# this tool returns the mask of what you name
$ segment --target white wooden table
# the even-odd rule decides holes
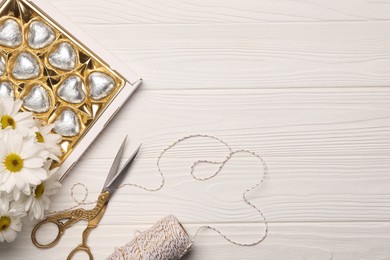
[[[164,148],[177,139],[189,134],[206,133],[220,137],[237,149],[249,149],[263,155],[268,164],[269,174],[262,189],[252,192],[249,197],[263,211],[270,224],[269,237],[256,247],[241,247],[230,244],[210,230],[200,234],[188,259],[228,259],[383,260],[390,258],[390,1],[336,0],[309,0],[303,1],[283,0],[125,0],[49,0],[52,4],[80,26],[111,52],[144,78],[144,84],[90,149],[65,182],[63,188],[53,202],[53,209],[61,209],[75,205],[70,196],[70,186],[80,181],[88,186],[92,201],[98,194],[119,143],[129,133],[131,143],[126,152],[127,157],[140,141],[144,144],[138,160],[125,181],[155,187],[160,181],[156,166],[156,158]],[[168,154],[162,163],[167,182],[163,190],[153,194],[133,188],[123,188],[115,195],[99,227],[91,233],[89,243],[98,259],[103,259],[117,246],[124,244],[132,238],[135,230],[144,230],[169,213],[175,214],[192,235],[201,224],[213,224],[236,241],[247,242],[256,240],[263,228],[256,213],[241,202],[241,191],[257,180],[259,168],[255,159],[241,156],[231,161],[217,179],[199,184],[190,177],[189,166],[196,159],[223,159],[227,152],[215,143],[194,141],[182,145]],[[36,249],[30,242],[31,226],[27,225],[13,245],[1,245],[0,259],[62,259],[79,241],[84,225],[69,230],[57,248],[43,251]]]

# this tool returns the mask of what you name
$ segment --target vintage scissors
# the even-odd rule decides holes
[[[80,220],[88,221],[88,227],[83,231],[82,238],[82,243],[72,250],[66,259],[70,260],[77,252],[85,252],[89,257],[92,260],[93,258],[90,248],[87,244],[87,240],[91,230],[97,227],[106,210],[108,202],[123,180],[129,168],[139,152],[141,144],[136,150],[132,156],[128,160],[120,171],[118,172],[120,161],[122,157],[127,137],[126,137],[121,146],[116,156],[109,172],[101,193],[98,198],[95,208],[87,210],[81,208],[72,210],[63,211],[50,215],[45,219],[36,225],[32,231],[31,237],[33,244],[39,248],[49,248],[53,247],[58,243],[65,231],[67,229]],[[43,226],[50,223],[56,225],[58,229],[58,233],[54,240],[46,244],[39,243],[36,236],[37,231]]]

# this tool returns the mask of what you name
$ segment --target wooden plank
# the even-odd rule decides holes
[[[388,194],[390,161],[385,157],[302,157],[272,157],[267,159],[269,171],[264,185],[248,194],[247,198],[263,211],[268,221],[272,223],[297,222],[329,222],[390,221],[390,198]],[[243,201],[242,194],[245,190],[255,185],[261,177],[262,170],[256,159],[243,155],[238,156],[228,163],[218,177],[202,182],[194,180],[190,174],[190,167],[195,159],[207,159],[211,157],[197,156],[180,157],[172,152],[160,162],[167,182],[161,191],[149,192],[133,187],[125,187],[118,190],[110,204],[110,214],[106,218],[107,224],[112,225],[131,223],[135,225],[144,224],[152,221],[160,216],[172,213],[187,223],[211,223],[218,226],[222,223],[257,223],[262,220],[261,216]],[[89,202],[96,199],[104,182],[111,160],[107,159],[90,159],[79,164],[65,182],[62,189],[53,202],[53,210],[68,208],[75,205],[69,194],[74,183],[84,183],[89,191]],[[156,160],[145,159],[142,151],[139,159],[131,170],[124,183],[133,183],[151,188],[158,187],[161,179],[156,167]],[[195,172],[198,176],[211,176],[217,167],[205,166]],[[85,193],[83,187],[79,186],[74,190],[76,198],[83,198]],[[186,146],[181,150],[183,154],[193,146]],[[126,215],[130,219],[122,219]]]
[[[210,231],[202,232],[196,241],[191,253],[183,259],[189,260],[194,259],[274,259],[281,260],[285,259],[298,260],[302,259],[313,260],[349,260],[362,259],[379,260],[388,259],[390,252],[388,245],[390,241],[390,223],[359,223],[327,223],[271,224],[269,236],[262,244],[252,247],[241,247],[229,244],[215,233]],[[16,252],[23,252],[32,259],[46,259],[61,260],[65,258],[67,254],[80,241],[83,225],[69,230],[58,245],[54,249],[40,250],[34,247],[30,241],[29,227],[25,229],[15,243],[10,245],[0,244],[0,255],[2,259],[20,259],[14,257]],[[113,251],[115,247],[122,245],[130,240],[136,230],[145,230],[151,226],[153,222],[146,225],[106,225],[103,217],[102,224],[96,230],[92,231],[89,240],[96,259],[103,259]],[[250,239],[255,239],[258,234],[255,230],[250,230],[247,225],[227,225],[228,234],[233,238],[239,241],[246,241]],[[198,226],[184,223],[185,228],[192,234]]]
[[[129,134],[133,148],[141,141],[144,145],[143,157],[155,159],[164,148],[179,138],[193,133],[209,133],[224,139],[236,148],[250,149],[260,153],[267,157],[286,157],[359,156],[389,156],[390,141],[388,133],[390,125],[390,88],[333,88],[328,90],[316,89],[243,90],[196,90],[184,91],[180,90],[138,91],[117,115],[88,153],[85,158],[112,158],[114,151],[107,152],[107,148],[112,149],[113,141],[120,142],[125,135]],[[217,145],[213,148],[208,145],[207,150],[217,156],[225,156],[227,151]],[[205,142],[193,148],[205,150]],[[181,158],[187,155],[175,154]],[[199,155],[199,150],[193,152]]]
[[[390,80],[390,54],[389,50],[390,22],[358,22],[354,23],[342,22],[344,23],[273,24],[245,25],[247,24],[229,25],[92,25],[81,24],[84,30],[101,44],[145,79],[144,89],[239,89],[324,87],[366,87],[377,86],[388,87]]]
[[[110,0],[85,0],[81,1],[71,0],[50,0],[50,2],[76,23],[109,24],[171,24],[175,23],[186,24],[235,23],[295,22],[342,21],[366,21],[389,20],[390,6],[387,1],[376,1],[350,0],[344,1],[332,0],[324,1],[318,0],[296,1],[249,0],[237,1],[211,0],[194,0],[190,1],[174,0],[157,1],[153,0],[138,1]]]
[[[139,159],[128,180],[151,187],[158,186],[160,179],[155,165],[159,153],[171,143],[187,134],[200,133],[209,133],[224,139],[235,149],[248,149],[262,154],[268,163],[269,173],[266,187],[251,194],[254,203],[263,209],[268,219],[273,222],[332,221],[387,221],[390,212],[388,190],[390,180],[387,173],[390,167],[389,154],[390,141],[388,133],[390,123],[389,110],[390,88],[356,88],[352,89],[333,89],[329,91],[318,89],[270,90],[241,90],[139,91],[118,115],[67,179],[64,188],[55,203],[61,209],[72,205],[69,195],[69,186],[80,181],[88,184],[91,193],[96,197],[117,147],[127,133],[130,137],[130,142],[125,154],[129,155],[141,141],[143,146]],[[189,169],[194,161],[200,159],[223,160],[227,154],[227,149],[216,141],[200,139],[187,142],[169,152],[161,165],[167,176],[167,188],[157,194],[151,194],[131,188],[123,190],[112,204],[117,215],[112,215],[111,223],[117,223],[123,214],[130,214],[133,221],[141,222],[161,214],[174,212],[191,222],[210,221],[215,223],[224,222],[257,221],[259,216],[242,202],[241,192],[260,178],[258,162],[252,158],[239,157],[230,162],[223,176],[209,182],[197,183],[190,178]],[[216,168],[202,168],[200,173],[203,177]],[[238,192],[229,195],[226,190]],[[237,214],[231,214],[233,208]]]

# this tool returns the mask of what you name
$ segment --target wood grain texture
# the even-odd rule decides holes
[[[70,196],[70,187],[77,182],[86,183],[90,194],[87,200],[94,200],[100,190],[119,143],[127,133],[131,138],[125,157],[142,141],[143,145],[140,155],[125,181],[155,188],[161,182],[155,164],[159,153],[178,138],[195,133],[213,134],[228,142],[233,149],[248,149],[262,155],[267,162],[268,170],[265,184],[247,197],[262,210],[270,223],[269,237],[260,245],[253,247],[238,247],[230,244],[213,232],[202,232],[192,252],[184,259],[347,260],[388,260],[390,236],[390,134],[390,22],[390,5],[387,1],[253,0],[234,1],[212,0],[121,1],[117,0],[49,0],[52,4],[86,31],[102,45],[142,76],[145,82],[79,162],[53,201],[52,211],[75,205]],[[215,141],[196,139],[186,142],[168,152],[161,162],[167,183],[161,191],[152,194],[133,187],[121,188],[111,202],[102,223],[89,237],[96,259],[103,259],[117,247],[132,239],[135,230],[145,230],[167,214],[174,213],[192,235],[200,225],[209,224],[217,227],[234,240],[241,242],[253,242],[265,229],[257,213],[242,201],[241,193],[260,179],[262,173],[257,159],[243,155],[235,156],[217,177],[207,182],[197,182],[190,177],[190,166],[197,159],[224,160],[228,150]],[[40,251],[30,243],[31,224],[27,224],[17,241],[13,245],[0,244],[0,259],[62,259],[79,242],[83,226],[70,230],[56,249]],[[208,176],[217,168],[205,165],[195,172],[200,176]],[[84,191],[79,187],[74,191],[77,197],[82,197]]]
[[[388,47],[390,43],[390,23],[380,22],[341,22],[336,24],[330,23],[303,23],[215,25],[202,24],[186,25],[179,24],[169,25],[102,25],[80,24],[82,28],[113,54],[145,78],[143,89],[237,89],[282,88],[371,87],[375,86],[388,87],[390,80],[390,53]]]
[[[316,89],[269,90],[172,90],[150,91],[140,90],[115,118],[99,140],[87,154],[85,158],[106,158],[114,153],[107,154],[107,147],[111,147],[113,139],[118,141],[128,133],[132,138],[133,148],[140,142],[144,143],[143,158],[155,159],[163,148],[182,136],[195,133],[209,133],[224,139],[234,147],[253,150],[267,157],[354,156],[386,156],[390,155],[388,134],[390,123],[390,92],[388,88],[348,88]],[[201,147],[194,147],[223,157],[227,152],[218,146],[205,149],[206,142]],[[174,155],[181,158],[200,154],[199,151],[193,152],[187,150],[186,154],[178,153]]]
[[[205,231],[197,240],[196,244],[190,254],[184,260],[195,259],[266,259],[285,260],[286,256],[292,260],[299,260],[303,259],[312,260],[348,260],[365,259],[386,260],[390,254],[389,244],[390,240],[390,223],[373,223],[357,222],[355,223],[291,223],[287,224],[279,223],[270,225],[270,235],[261,245],[252,247],[240,247],[229,244],[215,233]],[[55,249],[40,250],[32,246],[28,232],[22,233],[17,242],[5,248],[1,244],[2,259],[11,259],[15,251],[23,252],[31,259],[45,259],[60,260],[65,259],[66,255],[80,240],[80,234],[83,229],[81,225],[70,230]],[[90,242],[96,259],[103,259],[112,252],[116,246],[124,244],[132,238],[135,231],[148,229],[152,224],[135,226],[129,223],[120,226],[106,224],[104,218],[101,225],[91,233]],[[256,238],[256,233],[247,229],[247,225],[243,224],[226,227],[237,240],[244,240]],[[194,232],[199,225],[185,224],[188,232]]]
[[[263,211],[270,223],[311,222],[336,222],[389,221],[390,209],[390,199],[388,195],[390,180],[387,171],[390,165],[386,158],[324,157],[307,157],[282,158],[267,158],[269,170],[265,185],[248,194],[248,199]],[[187,158],[180,158],[172,153],[160,162],[167,182],[163,189],[154,193],[144,191],[134,187],[125,187],[119,190],[110,204],[110,212],[106,217],[107,223],[112,225],[130,222],[135,225],[148,223],[159,217],[172,213],[187,223],[223,223],[258,223],[262,218],[242,200],[242,193],[262,178],[262,170],[256,158],[239,155],[229,162],[219,176],[206,182],[195,181],[190,175],[190,167],[194,158],[207,159],[211,157],[192,156]],[[89,200],[95,200],[105,179],[105,169],[111,160],[91,160],[82,163],[76,168],[72,177],[65,181],[63,189],[56,199],[54,209],[66,208],[75,204],[70,197],[70,188],[74,183],[79,182],[86,184],[90,193]],[[155,160],[140,159],[130,172],[124,183],[134,183],[151,188],[157,187],[161,179],[155,166]],[[197,176],[210,176],[217,167],[204,167],[196,172]],[[83,198],[84,191],[81,187],[76,189],[76,198]],[[191,146],[187,146],[181,153],[186,153]],[[263,225],[253,224],[256,228]]]
[[[58,8],[71,19],[77,23],[102,24],[197,24],[224,23],[257,23],[280,22],[326,22],[349,21],[387,21],[390,17],[390,5],[388,1],[340,0],[330,0],[326,1],[316,0],[297,1],[275,0],[244,0],[240,1],[206,0],[191,1],[187,0],[166,0],[162,1],[152,0],[137,1],[131,0],[86,0],[80,1],[70,0],[50,0],[50,2]],[[74,5],[68,3],[76,3]]]
[[[289,228],[293,225],[313,225],[312,235],[322,236],[316,228],[323,225],[367,225],[388,224],[390,200],[388,195],[389,179],[388,143],[384,142],[389,122],[388,88],[367,88],[341,89],[336,88],[331,91],[316,89],[268,90],[241,90],[139,91],[119,114],[77,166],[54,201],[54,209],[63,209],[75,204],[70,198],[70,188],[74,183],[81,182],[87,184],[90,194],[89,200],[93,200],[99,192],[117,145],[125,134],[129,133],[131,138],[130,146],[126,151],[127,157],[140,141],[145,143],[139,158],[125,181],[152,187],[157,187],[160,181],[155,165],[158,154],[169,144],[185,134],[200,132],[210,132],[226,140],[235,149],[245,148],[261,153],[267,161],[269,170],[265,185],[248,196],[264,213],[271,225],[280,224]],[[166,214],[174,213],[187,226],[210,224],[217,227],[234,239],[253,239],[264,230],[258,214],[242,202],[241,192],[257,181],[261,175],[261,169],[254,158],[239,156],[230,162],[217,178],[203,183],[195,181],[189,176],[189,168],[194,160],[201,159],[222,160],[227,153],[226,148],[217,143],[199,139],[184,143],[168,153],[161,163],[166,179],[166,187],[157,193],[150,193],[134,188],[122,188],[115,196],[101,226],[117,228],[124,226],[144,228]],[[226,250],[230,256],[222,253],[213,259],[233,259],[245,251],[245,259],[255,259],[262,251],[270,259],[280,259],[291,251],[298,260],[302,255],[309,259],[322,258],[337,251],[333,243],[326,243],[317,250],[290,249],[277,253],[260,245],[257,249],[242,250],[219,241],[210,244],[209,249],[197,249],[190,259],[202,259],[216,245],[218,252]],[[370,255],[373,245],[369,243],[359,254],[352,250],[335,253],[334,259],[352,259],[356,256]],[[380,245],[378,251],[370,256],[379,258],[387,254]],[[215,168],[205,167],[198,173],[203,176],[211,173]],[[328,236],[343,237],[338,228],[328,232]],[[245,236],[236,236],[228,227],[238,228]],[[302,239],[310,239],[310,235],[300,230]],[[76,189],[76,196],[82,197],[83,189]],[[125,243],[127,236],[121,242],[115,244]],[[104,246],[105,250],[113,248]],[[368,239],[365,232],[362,236]]]

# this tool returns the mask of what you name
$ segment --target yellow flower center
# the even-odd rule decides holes
[[[45,187],[44,183],[42,183],[38,185],[35,190],[35,198],[40,198],[43,194],[45,191]]]
[[[5,231],[11,224],[11,220],[10,218],[6,216],[2,216],[0,219],[0,231]]]
[[[16,124],[14,119],[11,116],[5,115],[1,118],[0,122],[1,120],[1,125],[2,129],[4,129],[9,126],[10,126],[14,129],[16,128]]]
[[[43,135],[39,132],[34,133],[36,134],[36,138],[39,143],[44,143],[44,139]]]
[[[6,156],[4,160],[4,164],[7,170],[14,173],[19,172],[23,167],[23,159],[17,154],[10,154]]]

